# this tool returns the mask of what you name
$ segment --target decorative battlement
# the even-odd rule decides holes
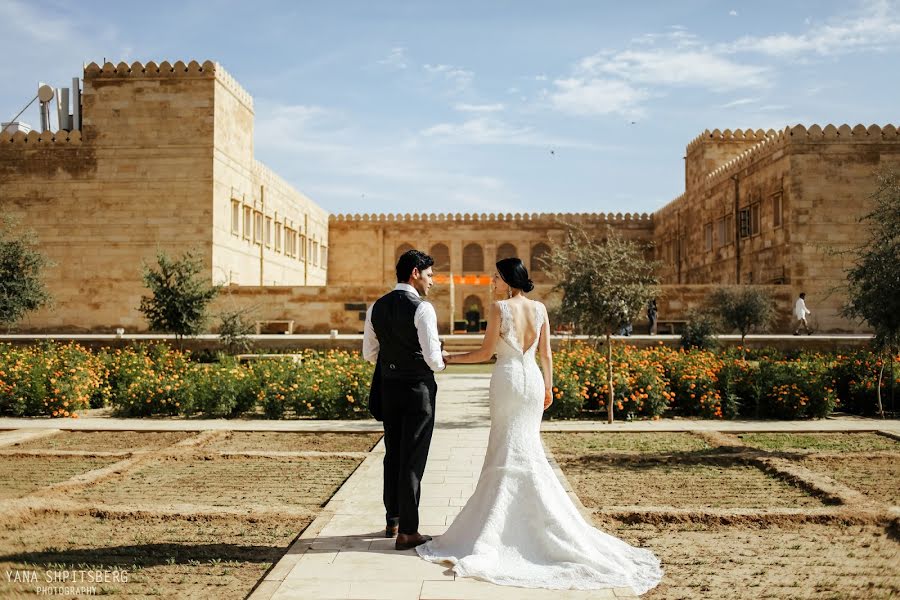
[[[372,213],[370,214],[335,214],[330,216],[329,222],[507,222],[540,222],[553,221],[576,222],[607,222],[611,223],[634,222],[651,224],[653,215],[646,213],[516,213],[463,214],[441,213],[386,214]]]
[[[823,141],[842,142],[878,142],[899,140],[896,126],[889,124],[883,127],[872,125],[867,128],[860,124],[852,128],[846,124],[837,127],[831,124],[826,125],[824,129],[815,123],[808,130],[803,124],[777,131],[770,130],[764,139],[707,174],[706,181],[708,185],[714,184],[723,178],[750,165],[756,160],[772,153],[788,144]]]
[[[747,129],[736,129],[733,131],[729,129],[722,131],[715,129],[711,131],[707,129],[688,143],[686,147],[686,154],[690,153],[694,148],[704,143],[711,141],[735,141],[742,142],[758,140],[762,140],[774,133],[774,130],[764,130],[760,129],[754,130],[749,128]]]
[[[186,64],[182,61],[178,61],[172,64],[167,61],[157,64],[153,60],[144,64],[137,61],[129,65],[123,61],[117,64],[109,62],[104,63],[102,67],[93,62],[85,66],[83,76],[85,80],[129,78],[166,78],[170,77],[201,78],[214,78],[233,93],[240,100],[252,109],[253,105],[252,97],[219,63],[208,60],[201,63],[193,60]]]
[[[0,135],[0,144],[5,144],[10,143],[18,145],[59,144],[80,145],[82,142],[81,132],[77,130],[52,132],[48,131],[44,132],[33,130],[26,134],[20,131],[13,134],[3,131]]]

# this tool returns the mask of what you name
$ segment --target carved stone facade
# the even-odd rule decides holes
[[[660,320],[681,320],[717,286],[735,283],[765,285],[777,299],[780,331],[787,329],[792,301],[804,290],[816,324],[821,331],[857,331],[860,327],[838,317],[842,294],[832,291],[842,282],[845,265],[837,252],[863,242],[865,233],[857,221],[867,210],[876,168],[900,165],[900,140],[894,127],[796,127],[778,131],[706,131],[686,147],[685,193],[652,214],[413,215],[330,215],[257,161],[253,154],[253,100],[216,62],[192,63],[89,65],[84,70],[83,130],[69,132],[0,134],[0,209],[36,231],[43,251],[56,264],[46,275],[56,306],[29,316],[18,328],[23,331],[141,331],[147,328],[137,308],[142,293],[141,262],[152,262],[158,249],[175,255],[191,248],[199,251],[211,282],[230,283],[219,307],[254,306],[259,320],[293,319],[297,332],[359,332],[366,306],[393,286],[396,257],[411,246],[434,255],[439,280],[431,298],[437,309],[441,331],[447,332],[474,306],[482,317],[490,301],[488,283],[497,259],[518,255],[531,270],[536,298],[549,300],[552,286],[539,261],[563,235],[568,221],[599,237],[610,227],[629,239],[647,243],[662,266],[663,296],[659,300]]]

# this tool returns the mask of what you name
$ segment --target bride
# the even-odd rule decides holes
[[[540,426],[543,411],[552,403],[552,361],[547,312],[543,304],[524,297],[534,287],[521,260],[509,257],[498,262],[494,280],[495,290],[507,298],[492,304],[482,348],[469,353],[449,355],[449,364],[487,362],[496,352],[497,360],[490,382],[490,407],[491,427],[485,459],[475,491],[445,533],[415,550],[428,561],[450,563],[457,576],[473,577],[499,584],[531,588],[586,589],[630,587],[639,595],[656,586],[663,576],[659,561],[650,550],[636,548],[615,537],[592,527],[579,513],[549,465],[541,443]],[[536,349],[540,356],[540,370],[535,360]]]

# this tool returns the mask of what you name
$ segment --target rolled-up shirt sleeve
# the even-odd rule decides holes
[[[372,324],[372,314],[374,304],[367,309],[364,329],[364,333],[362,354],[364,359],[373,364],[377,362],[380,346],[379,342]]]
[[[419,341],[423,354],[423,358],[431,369],[436,372],[444,370],[446,366],[442,357],[441,348],[437,327],[437,317],[434,307],[428,301],[423,301],[419,306],[415,314],[414,321]]]

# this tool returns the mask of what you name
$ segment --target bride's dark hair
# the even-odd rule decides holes
[[[525,292],[529,292],[534,289],[533,281],[529,279],[527,270],[522,261],[518,258],[513,257],[500,260],[496,264],[497,270],[504,282],[513,288],[520,289]]]

